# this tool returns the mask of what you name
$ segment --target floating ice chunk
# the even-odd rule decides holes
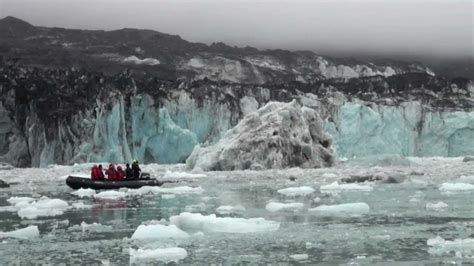
[[[11,197],[6,201],[13,205],[16,205],[26,203],[30,203],[34,201],[34,198],[28,197]]]
[[[299,196],[305,196],[311,194],[315,191],[313,188],[306,186],[303,186],[299,187],[291,187],[283,189],[278,190],[278,193],[282,194],[286,196],[292,197]]]
[[[317,197],[313,199],[313,202],[317,203],[321,202],[321,198]]]
[[[39,231],[37,225],[32,225],[34,226],[28,226],[28,227],[12,231],[6,232],[0,232],[0,238],[4,238],[9,237],[14,238],[25,239],[38,238],[39,236]]]
[[[78,190],[72,191],[71,194],[77,196],[81,198],[88,197],[93,197],[96,193],[96,191],[92,189],[85,189],[81,188]]]
[[[344,191],[361,191],[368,192],[373,190],[373,187],[369,185],[361,185],[352,183],[348,184],[340,184],[336,181],[328,185],[321,185],[320,189],[322,193],[338,193]]]
[[[463,192],[467,191],[474,190],[474,186],[473,184],[463,183],[443,183],[439,188],[440,191],[443,192]]]
[[[177,195],[171,194],[165,194],[160,197],[163,199],[174,199],[176,196]]]
[[[308,254],[293,254],[295,255],[290,255],[290,258],[296,261],[308,260],[307,259],[309,258]]]
[[[286,211],[297,211],[303,209],[304,205],[303,203],[285,203],[275,202],[271,202],[267,204],[265,208],[269,211],[271,212]]]
[[[474,255],[474,239],[470,238],[466,239],[455,239],[452,241],[446,240],[439,236],[435,238],[427,240],[427,245],[430,246],[428,251],[431,255],[440,256],[454,252],[459,257],[463,257],[468,256],[470,257]]]
[[[204,189],[201,187],[195,187],[183,186],[166,188],[145,186],[138,189],[129,189],[126,194],[132,196],[136,195],[155,194],[162,194],[160,193],[167,194],[199,194],[203,193]]]
[[[89,224],[83,221],[80,226],[83,232],[89,231],[90,232],[99,232],[112,231],[113,229],[113,227],[108,225],[103,225],[99,223],[95,223]]]
[[[158,191],[161,193],[180,194],[200,194],[204,192],[204,190],[201,186],[197,187],[181,186],[178,187],[166,188],[157,187]]]
[[[126,193],[121,191],[105,191],[94,195],[94,198],[102,199],[107,200],[113,200],[122,199],[126,197]]]
[[[241,213],[245,211],[245,207],[244,207],[240,205],[235,206],[231,206],[223,205],[225,206],[221,206],[216,209],[216,212],[220,214],[228,214],[237,213]]]
[[[184,212],[177,216],[170,217],[170,223],[175,225],[184,230],[205,231],[211,232],[234,233],[270,232],[278,230],[280,225],[278,222],[270,221],[263,218],[252,218],[248,219],[242,218],[218,217],[214,214],[208,215],[206,216],[199,213],[192,213]]]
[[[462,176],[458,179],[462,182],[465,183],[474,183],[474,175],[470,176]]]
[[[321,176],[324,178],[337,178],[338,176],[337,174],[331,173],[325,173]]]
[[[130,56],[123,59],[124,64],[125,63],[131,63],[135,64],[140,65],[140,64],[153,66],[155,65],[159,65],[160,63],[160,61],[154,58],[147,58],[141,59],[135,56]]]
[[[129,249],[130,259],[130,264],[136,264],[151,263],[159,261],[166,263],[173,262],[177,262],[187,257],[187,252],[185,249],[177,247],[173,247],[169,248],[145,249],[140,249],[136,250],[131,248]]]
[[[54,216],[62,215],[65,210],[69,207],[67,202],[59,199],[50,199],[46,197],[42,197],[37,201],[32,202],[27,205],[23,205],[18,211],[18,215],[22,218],[31,219],[35,219],[39,217],[43,217]]]
[[[446,210],[448,208],[448,204],[447,204],[443,202],[439,202],[437,203],[428,203],[426,204],[426,208],[427,210],[442,211]]]
[[[200,178],[207,177],[207,175],[203,174],[192,173],[182,172],[174,172],[168,171],[164,174],[163,178],[166,179],[187,179]]]
[[[185,238],[189,237],[189,234],[183,231],[175,225],[172,225],[153,224],[151,225],[140,225],[132,235],[131,239],[167,239],[171,238],[176,239]]]
[[[361,203],[350,203],[335,205],[322,205],[315,208],[308,209],[308,211],[312,212],[320,216],[358,216],[368,214],[370,210],[368,204],[360,202]]]
[[[77,203],[73,203],[71,204],[73,208],[78,209],[89,209],[93,207],[92,205],[87,205],[82,202],[75,202]]]

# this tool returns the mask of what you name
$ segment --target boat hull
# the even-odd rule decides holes
[[[66,180],[66,184],[73,189],[87,188],[99,190],[111,189],[128,188],[139,188],[145,186],[160,186],[164,183],[156,179],[138,180],[134,180],[112,181],[97,181],[86,178],[81,177],[69,176]]]

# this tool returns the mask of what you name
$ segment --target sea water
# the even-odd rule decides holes
[[[378,162],[352,161],[341,163],[332,168],[218,172],[187,172],[183,165],[144,165],[142,169],[160,178],[178,181],[159,188],[126,189],[107,191],[80,190],[75,192],[64,184],[68,174],[87,176],[89,165],[53,166],[43,169],[39,168],[0,170],[0,178],[12,184],[10,188],[0,189],[0,263],[5,264],[130,264],[157,263],[201,264],[268,263],[275,264],[302,263],[361,264],[395,262],[420,263],[447,263],[472,262],[474,257],[474,213],[473,204],[474,162],[462,162],[462,158],[408,158],[402,161],[398,159]],[[404,182],[395,184],[367,183],[344,185],[337,181],[355,175],[369,175],[374,174],[395,175]]]

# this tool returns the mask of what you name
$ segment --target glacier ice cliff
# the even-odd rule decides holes
[[[292,167],[317,168],[331,166],[334,161],[334,156],[330,148],[331,138],[322,131],[322,120],[314,109],[303,107],[294,100],[289,103],[271,102],[254,112],[247,114],[236,126],[231,129],[215,144],[202,148],[197,146],[186,161],[187,167],[191,169],[198,168],[204,170],[234,170],[257,169],[278,169]]]
[[[309,110],[314,110],[322,121],[321,131],[332,136],[332,146],[337,156],[346,158],[380,154],[395,154],[407,156],[457,156],[474,154],[474,99],[474,87],[471,81],[462,79],[450,80],[422,73],[356,78],[346,80],[330,79],[311,84],[300,82],[261,85],[218,82],[205,79],[197,81],[181,80],[165,81],[145,74],[141,75],[126,72],[112,76],[80,69],[60,69],[44,70],[7,64],[2,64],[0,70],[0,161],[17,166],[46,166],[53,163],[66,164],[92,161],[122,163],[133,158],[146,163],[156,162],[167,163],[184,162],[198,144],[205,147],[216,143],[246,115],[251,114],[271,101],[288,102],[295,100]]]

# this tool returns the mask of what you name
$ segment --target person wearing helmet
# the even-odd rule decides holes
[[[116,180],[119,181],[121,181],[125,179],[125,172],[123,170],[122,166],[117,166],[116,176]]]
[[[139,166],[139,164],[137,160],[134,160],[132,163],[133,179],[140,179],[141,170]]]

